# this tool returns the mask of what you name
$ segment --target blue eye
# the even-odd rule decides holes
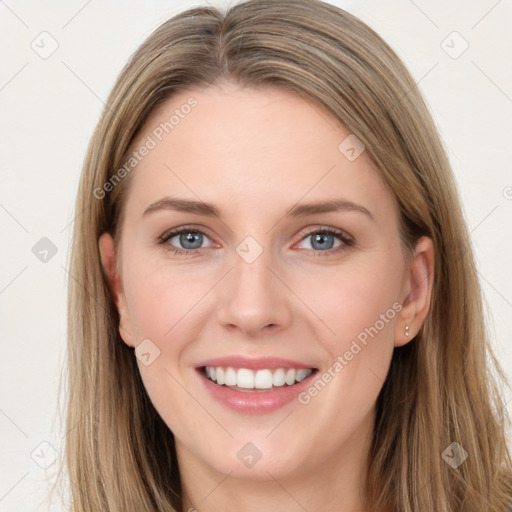
[[[311,250],[314,256],[329,256],[344,250],[354,245],[354,240],[348,235],[341,231],[335,230],[331,228],[322,228],[311,232],[301,239],[301,242],[310,239],[310,241]],[[205,233],[197,229],[183,227],[167,233],[159,239],[159,243],[168,250],[178,255],[195,255],[201,251],[204,240],[209,238]],[[338,239],[339,244],[333,248],[335,239]],[[177,238],[177,242],[171,243],[173,238]],[[176,247],[175,243],[179,243],[182,247]]]
[[[185,228],[180,228],[180,229],[172,231],[160,239],[160,243],[164,244],[167,250],[169,250],[177,254],[181,254],[194,253],[203,247],[201,247],[203,241],[206,236],[203,232],[198,230]],[[183,246],[183,249],[176,247],[169,242],[174,238],[177,238],[179,243]]]
[[[310,245],[312,249],[318,249],[321,251],[331,250],[335,243],[336,238],[340,241],[341,237],[339,233],[326,230],[317,231],[307,235],[303,240],[304,241],[311,240]],[[341,244],[340,242],[336,248],[340,246],[345,240],[342,240]]]
[[[301,240],[311,240],[310,244],[312,248],[312,254],[315,258],[319,256],[324,257],[334,256],[354,246],[355,242],[353,238],[341,230],[336,230],[332,228],[324,227],[311,232]],[[333,247],[334,242],[333,239],[337,239],[341,242],[334,248]]]

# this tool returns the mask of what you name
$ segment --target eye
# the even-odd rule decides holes
[[[198,252],[202,247],[205,238],[210,239],[203,231],[193,228],[181,227],[183,228],[176,229],[166,233],[159,239],[159,243],[163,245],[165,249],[180,255],[191,254]],[[181,244],[182,248],[174,246],[177,244]]]
[[[314,256],[329,256],[347,249],[355,244],[352,237],[340,230],[336,230],[332,228],[325,227],[310,232],[300,241],[306,241],[310,240],[310,247],[306,247],[307,250],[311,250]],[[204,239],[211,240],[202,230],[185,226],[166,233],[159,238],[158,243],[167,250],[179,255],[192,255],[198,253],[203,248]],[[334,247],[336,238],[339,244]],[[208,247],[215,246],[212,242]]]
[[[332,228],[321,228],[307,234],[301,241],[309,241],[309,246],[305,249],[312,250],[315,256],[327,256],[345,250],[354,245],[354,239],[340,230],[336,230]],[[334,248],[335,238],[339,241],[338,245]]]

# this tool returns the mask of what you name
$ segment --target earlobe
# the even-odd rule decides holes
[[[128,346],[133,347],[129,314],[122,284],[122,280],[117,269],[117,261],[114,241],[111,235],[106,232],[101,235],[98,241],[100,255],[103,269],[110,287],[111,294],[119,314],[120,321],[119,330],[121,336],[123,340]]]
[[[411,341],[418,332],[423,324],[429,312],[434,278],[434,249],[432,240],[428,237],[423,237],[418,241],[413,255],[406,271],[406,277],[404,281],[402,309],[399,314],[395,328],[395,346],[401,346]]]

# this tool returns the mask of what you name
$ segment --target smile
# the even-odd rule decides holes
[[[221,405],[239,414],[266,414],[280,409],[295,402],[299,394],[309,387],[319,370],[297,361],[272,357],[252,359],[238,356],[231,356],[203,361],[196,366],[197,373],[207,394]]]
[[[302,381],[312,374],[315,369],[293,368],[261,369],[255,370],[244,368],[222,367],[205,366],[203,371],[208,379],[216,384],[226,386],[240,391],[269,389],[287,386],[292,386]]]

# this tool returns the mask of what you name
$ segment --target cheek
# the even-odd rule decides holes
[[[206,277],[187,271],[176,266],[172,268],[166,268],[159,265],[153,265],[147,261],[134,260],[133,264],[126,262],[126,267],[131,269],[124,277],[124,286],[131,324],[138,341],[145,338],[154,339],[156,343],[163,346],[164,341],[172,339],[172,346],[176,347],[179,341],[174,334],[193,318],[196,305],[205,294],[208,289],[208,281]]]
[[[368,368],[373,369],[379,377],[384,377],[394,346],[395,322],[402,305],[398,302],[401,279],[401,266],[383,257],[380,261],[374,260],[372,265],[357,265],[332,275],[323,291],[315,294],[314,301],[322,319],[329,328],[331,334],[325,329],[321,339],[333,362],[341,356],[346,364],[345,373],[350,373],[354,380],[368,375]]]
[[[316,428],[321,429],[326,425],[339,434],[339,438],[329,440],[334,446],[351,436],[372,412],[376,400],[387,375],[394,347],[394,325],[401,306],[397,301],[399,294],[399,274],[397,270],[391,271],[391,267],[387,267],[387,272],[377,263],[372,267],[354,267],[331,278],[323,293],[313,295],[317,308],[324,307],[319,315],[332,332],[323,327],[316,332],[325,350],[329,354],[326,363],[308,389],[298,397],[307,416],[316,418]]]
[[[145,365],[142,359],[137,360],[139,371],[147,393],[156,409],[172,431],[181,438],[186,438],[192,422],[197,417],[201,418],[201,411],[197,411],[186,423],[178,419],[186,417],[187,409],[191,407],[190,397],[185,390],[181,365],[183,354],[192,340],[199,325],[198,316],[201,306],[200,300],[208,289],[204,279],[191,278],[191,273],[175,268],[171,270],[157,265],[151,265],[148,258],[126,260],[126,267],[131,269],[125,276],[125,290],[132,328],[137,343],[149,339],[157,348],[150,345],[151,358],[158,354],[150,364]]]
[[[326,286],[317,289],[314,300],[318,310],[331,320],[337,336],[345,337],[356,334],[350,327],[362,329],[373,325],[399,298],[401,272],[385,262],[374,261],[371,265],[356,265],[341,269],[327,276],[325,280]]]

